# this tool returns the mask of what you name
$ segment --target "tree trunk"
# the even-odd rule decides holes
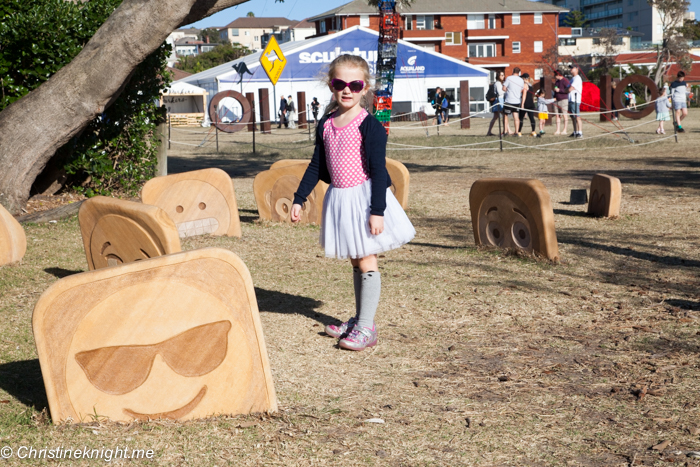
[[[56,151],[101,113],[118,97],[135,68],[150,54],[157,49],[174,29],[175,29],[247,0],[124,0],[74,59],[39,87],[0,112],[0,186],[0,203],[13,213],[17,213],[26,202],[33,182]]]

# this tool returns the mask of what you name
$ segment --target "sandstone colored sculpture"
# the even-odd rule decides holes
[[[277,411],[277,403],[253,286],[249,271],[239,257],[226,249],[206,248],[156,258],[136,263],[73,275],[57,281],[41,296],[33,312],[33,330],[53,423],[88,421],[95,415],[123,422],[156,419],[185,420],[221,414],[241,414]]]
[[[212,168],[153,178],[148,181],[142,189],[141,196],[143,203],[157,206],[165,211],[175,223],[181,238],[205,234],[241,237],[241,227],[233,181],[222,169]]]
[[[26,252],[27,245],[25,232],[17,220],[0,204],[0,266],[19,261],[23,258]]]
[[[91,270],[143,260],[180,251],[180,240],[174,223],[163,210],[155,206],[100,196],[89,199],[82,204],[78,217],[89,269]]]
[[[310,161],[300,160],[296,163],[291,160],[282,160],[276,162],[271,169],[260,173],[255,177],[253,185],[254,194],[260,218],[278,222],[291,222],[290,215],[295,193]],[[306,203],[302,206],[301,223],[321,224],[323,201],[328,186],[325,182],[319,182],[307,199]]]
[[[588,204],[588,214],[600,217],[618,217],[620,213],[621,193],[621,183],[618,178],[602,174],[595,174],[591,181],[590,190],[590,200]]]
[[[410,177],[408,170],[403,163],[393,159],[386,158],[386,167],[392,182],[391,189],[397,199],[404,210],[408,208],[408,201]]]
[[[546,188],[540,181],[531,179],[482,179],[475,181],[471,188],[469,197],[473,228],[476,244],[521,250],[530,253],[535,252],[552,260],[558,260],[559,256],[554,221],[554,217],[550,197]]]

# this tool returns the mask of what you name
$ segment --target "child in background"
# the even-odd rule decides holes
[[[377,344],[377,331],[374,319],[380,297],[381,279],[376,254],[397,248],[413,239],[416,231],[390,189],[391,183],[385,163],[387,133],[383,126],[363,108],[362,101],[367,105],[371,104],[370,80],[371,76],[367,62],[362,57],[351,55],[339,55],[330,65],[326,81],[335,99],[317,126],[315,152],[294,196],[294,203],[290,215],[292,222],[299,222],[303,204],[320,179],[330,184],[324,199],[320,241],[327,257],[349,258],[352,265],[356,307],[356,314],[343,324],[325,326],[325,332],[332,337],[340,339],[339,347],[350,350],[362,350]]]
[[[536,94],[537,100],[537,104],[539,123],[539,132],[536,137],[542,137],[545,133],[544,129],[546,121],[548,118],[548,105],[557,102],[557,98],[545,99],[543,89],[539,89]]]
[[[670,121],[670,116],[669,111],[672,107],[669,99],[667,93],[667,88],[663,87],[660,92],[659,97],[656,102],[656,120],[660,123],[656,131],[657,134],[665,134],[664,125],[663,121]]]

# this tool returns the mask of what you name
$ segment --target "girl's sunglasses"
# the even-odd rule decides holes
[[[365,85],[364,81],[360,80],[353,81],[349,83],[339,79],[331,79],[331,86],[337,91],[343,91],[347,86],[352,93],[359,93],[364,89]]]

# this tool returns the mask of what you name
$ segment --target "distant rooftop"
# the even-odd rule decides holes
[[[545,3],[526,0],[497,0],[493,1],[475,0],[414,0],[410,7],[397,8],[401,14],[452,14],[485,13],[540,12],[566,12],[570,10]],[[367,0],[354,0],[348,3],[308,19],[308,21],[316,21],[327,17],[365,14],[378,15],[378,8],[368,5]]]
[[[300,22],[297,20],[292,20],[282,17],[241,17],[226,25],[223,29],[234,28],[239,28],[243,29],[248,28],[271,28],[275,26],[291,26]]]

